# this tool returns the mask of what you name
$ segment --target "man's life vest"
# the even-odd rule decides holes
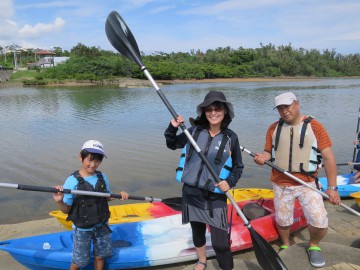
[[[109,220],[110,214],[107,198],[105,197],[100,197],[79,195],[75,195],[74,200],[69,213],[67,219],[72,221],[76,227],[81,228],[89,228],[95,225],[100,224],[104,224]],[[98,192],[107,192],[106,185],[102,174],[100,171],[96,171],[98,179],[94,189],[92,185],[88,182],[84,180],[84,178],[80,176],[79,171],[75,171],[72,175],[78,180],[77,190],[93,191]]]
[[[271,161],[276,165],[289,172],[298,172],[309,173],[316,172],[318,166],[321,162],[321,156],[317,146],[317,141],[310,123],[313,118],[309,116],[302,122],[294,126],[289,125],[281,119],[280,120],[272,135],[272,157]]]
[[[207,130],[199,127],[195,127],[192,136],[207,158],[210,164],[217,174],[219,175],[220,179],[227,179],[231,172],[232,167],[231,148],[231,143],[229,135],[223,132],[213,137],[210,136]],[[198,154],[192,152],[195,150],[189,141],[183,149],[180,159],[178,167],[176,170],[176,181],[184,183],[217,193],[223,193],[219,188],[214,186],[215,181],[213,177],[202,161]]]

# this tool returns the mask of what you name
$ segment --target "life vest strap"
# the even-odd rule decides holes
[[[276,152],[279,143],[279,139],[280,137],[281,131],[284,121],[284,120],[280,118],[279,121],[276,134],[274,148]]]
[[[307,126],[311,121],[313,119],[310,115],[309,117],[305,119],[301,130],[300,138],[300,142],[299,144],[300,148],[303,148],[304,142]]]
[[[215,160],[215,164],[220,164],[223,154],[227,141],[228,143],[229,137],[226,135],[228,134],[224,134],[216,156]]]
[[[197,127],[195,127],[195,130],[193,136],[193,138],[196,142],[198,138],[202,129],[203,128]],[[192,144],[191,144],[189,149],[189,153],[186,159],[188,161],[191,157],[194,150],[194,148]]]

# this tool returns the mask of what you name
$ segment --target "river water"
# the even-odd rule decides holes
[[[78,154],[83,143],[89,139],[96,139],[103,142],[108,158],[104,160],[99,169],[107,174],[110,180],[112,192],[123,190],[134,196],[152,196],[162,198],[180,196],[181,185],[174,180],[175,172],[181,150],[173,151],[166,148],[163,133],[169,123],[171,115],[153,88],[139,88],[125,89],[112,86],[110,87],[60,87],[47,88],[35,87],[0,87],[0,120],[1,134],[0,169],[1,175],[0,182],[44,186],[51,186],[63,183],[67,176],[80,167]],[[327,129],[334,143],[333,149],[338,163],[352,161],[353,151],[353,141],[355,137],[360,101],[360,79],[320,79],[316,80],[276,82],[206,83],[192,84],[176,84],[163,86],[162,91],[177,112],[187,119],[196,115],[195,109],[209,90],[222,90],[234,106],[236,115],[230,126],[238,135],[241,145],[254,152],[262,151],[267,127],[278,118],[278,113],[273,109],[274,97],[282,92],[291,91],[300,99],[302,114],[310,114],[323,123]],[[0,188],[0,223],[11,223],[48,217],[48,212],[57,208],[50,194],[37,192]],[[270,171],[269,166],[256,166],[249,155],[244,152],[243,157],[245,169],[237,187],[270,187],[269,177]],[[349,173],[349,166],[342,166],[337,168],[339,173]]]

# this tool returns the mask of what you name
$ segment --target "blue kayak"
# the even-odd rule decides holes
[[[169,217],[156,219],[145,222],[138,222],[118,224],[110,227],[112,231],[113,256],[106,260],[106,269],[125,269],[142,267],[146,267],[158,264],[174,263],[179,261],[179,255],[181,261],[192,260],[196,258],[195,253],[191,251],[191,231],[190,226],[183,226],[181,220],[181,215],[175,215]],[[0,242],[0,250],[6,251],[12,255],[12,257],[26,267],[33,270],[58,269],[69,269],[71,264],[73,240],[72,239],[72,230],[63,232],[36,236],[16,239]],[[88,270],[93,269],[93,262],[86,267],[81,269]]]
[[[195,260],[197,256],[192,240],[190,224],[183,225],[181,214],[174,215],[136,222],[115,224],[110,226],[112,233],[113,256],[105,260],[105,269],[109,270],[138,268],[169,264]],[[72,257],[72,231],[64,231],[64,232],[7,240],[0,242],[0,250],[6,251],[17,261],[26,267],[33,270],[69,269]],[[275,223],[274,203],[272,199],[264,199],[261,206],[267,211],[266,215],[255,217],[251,222],[253,228],[269,242],[279,238]],[[229,205],[228,218],[232,214],[231,250],[237,251],[253,247],[249,231],[235,211],[231,211],[232,206]],[[294,222],[291,227],[292,233],[308,225],[300,206],[297,202],[294,212]],[[207,229],[206,236],[206,252],[209,257],[215,255],[211,245],[211,236]],[[242,208],[249,203],[255,204],[258,200],[249,200],[236,203]],[[90,264],[82,270],[93,270],[93,263]]]
[[[355,192],[360,191],[360,183],[354,184],[355,178],[354,180],[355,173],[351,174],[337,175],[337,181],[338,191],[341,198],[345,198],[350,197],[350,194]],[[323,178],[319,178],[319,183],[320,181],[323,190],[327,190],[327,178],[325,177],[321,177]]]

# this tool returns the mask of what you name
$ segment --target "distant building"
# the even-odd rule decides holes
[[[53,57],[54,62],[54,66],[56,66],[58,64],[66,62],[70,57]]]
[[[36,67],[44,68],[49,67],[53,67],[60,63],[62,63],[68,60],[70,58],[68,57],[54,57],[55,53],[51,51],[43,50],[37,50],[39,51],[35,51],[35,62],[33,63],[27,63],[28,69],[30,69]]]

